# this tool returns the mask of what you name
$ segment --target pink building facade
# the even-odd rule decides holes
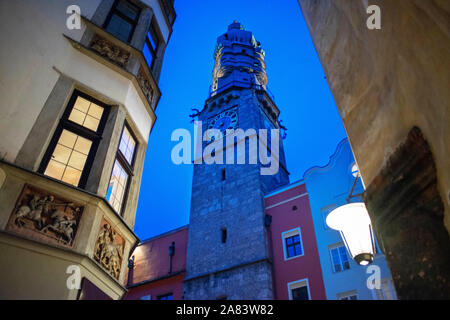
[[[137,246],[133,254],[134,260],[134,265],[130,270],[126,277],[127,281],[126,285],[129,291],[125,297],[128,300],[182,300],[182,287],[185,274],[186,259],[187,239],[187,234],[188,228],[185,226],[143,241]]]
[[[325,300],[326,298],[313,221],[308,196],[305,185],[296,183],[268,194],[265,198],[266,216],[271,222],[267,226],[268,242],[272,264],[274,299],[285,300]],[[134,252],[134,266],[129,273],[127,287],[129,291],[124,299],[143,300],[183,300],[183,282],[185,277],[186,253],[188,234],[188,225],[143,241]],[[169,249],[171,245],[175,247],[172,257],[172,270],[170,266],[170,258]]]
[[[307,192],[304,184],[293,184],[266,195],[265,199],[266,215],[271,216],[271,223],[269,229],[269,247],[273,255],[274,297],[280,300],[325,300],[326,298],[314,226]]]

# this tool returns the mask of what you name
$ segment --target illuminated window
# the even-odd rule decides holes
[[[135,140],[126,126],[125,125],[122,135],[121,140],[119,145],[119,149],[124,157],[127,161],[129,165],[132,165],[135,147],[136,147],[136,142]]]
[[[95,153],[97,147],[100,140],[106,118],[106,111],[102,103],[76,90],[70,100],[67,108],[56,130],[38,171],[48,176],[72,185],[79,187],[84,187]]]
[[[77,186],[86,163],[86,160],[92,145],[92,141],[86,139],[67,130],[63,129],[60,137],[54,150],[48,165],[44,173],[46,175],[73,185]]]
[[[78,124],[95,132],[97,131],[103,112],[103,108],[98,105],[87,100],[81,97],[77,97],[77,99],[70,114],[68,119]]]
[[[334,272],[340,272],[345,270],[350,269],[350,265],[345,246],[344,245],[340,245],[329,248],[329,250],[332,262],[332,267]]]
[[[127,187],[129,176],[128,174],[118,160],[116,158],[114,165],[107,194],[106,198],[114,209],[120,214],[122,204]]]
[[[107,200],[114,209],[119,213],[123,213],[123,203],[125,202],[130,178],[133,172],[134,159],[137,146],[137,142],[135,137],[127,124],[125,124],[122,133],[116,159],[114,163],[109,185],[106,196]]]

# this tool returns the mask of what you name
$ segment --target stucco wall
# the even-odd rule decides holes
[[[314,228],[308,196],[306,192],[306,186],[303,184],[277,194],[270,196],[265,199],[266,209],[266,213],[272,216],[271,234],[273,251],[274,274],[277,299],[284,300],[289,300],[289,292],[288,283],[304,279],[308,279],[309,292],[311,300],[325,300],[326,298],[319,256]],[[286,260],[283,245],[282,233],[296,228],[300,228],[303,251],[303,255]],[[296,206],[296,210],[291,209]]]
[[[168,234],[164,234],[152,239],[147,240],[140,244],[135,250],[133,254],[135,258],[135,267],[133,271],[133,275],[130,280],[130,284],[134,284],[163,277],[168,275],[170,266],[170,262],[168,250],[172,242],[175,242],[175,253],[172,262],[172,272],[175,273],[180,272],[185,270],[186,262],[186,254],[188,230],[187,227],[181,229],[176,231],[172,231]]]
[[[340,293],[356,290],[359,300],[370,300],[373,298],[371,290],[367,287],[366,283],[368,278],[372,273],[366,274],[367,267],[359,266],[351,257],[347,251],[347,253],[350,263],[350,269],[339,272],[334,272],[329,250],[329,246],[340,244],[344,245],[340,232],[326,227],[323,211],[327,209],[332,209],[345,204],[355,179],[351,172],[351,168],[354,160],[348,141],[345,139],[339,143],[335,153],[330,158],[330,162],[326,165],[322,167],[314,167],[310,169],[305,173],[304,178],[310,201],[315,231],[325,286],[326,294],[328,300],[337,300],[339,292]],[[380,267],[381,275],[381,279],[391,279],[391,275],[387,265],[386,260],[383,254],[379,254],[374,257],[374,261],[372,264]],[[353,194],[356,195],[364,191],[360,178],[355,187]]]
[[[0,28],[3,30],[0,35],[1,48],[0,53],[0,95],[2,99],[0,105],[0,136],[8,136],[8,139],[2,139],[0,143],[0,155],[12,163],[17,155],[61,73],[96,92],[110,99],[112,103],[123,104],[127,109],[141,136],[146,142],[154,120],[150,116],[131,81],[116,72],[75,50],[63,35],[66,35],[79,42],[85,29],[83,23],[81,30],[69,30],[66,26],[66,9],[74,1],[40,1],[20,0],[18,1],[1,1],[0,6]],[[92,16],[100,0],[81,0],[76,3],[80,6],[82,15],[88,18]]]
[[[450,231],[450,168],[448,158],[450,151],[450,73],[450,40],[450,2],[446,0],[404,0],[400,1],[382,0],[372,0],[369,4],[381,7],[381,30],[369,30],[366,26],[366,21],[369,16],[366,11],[369,1],[365,0],[354,1],[342,0],[298,0],[325,71],[330,87],[335,99],[363,178],[364,184],[368,187],[384,166],[387,160],[407,135],[413,126],[419,127],[428,141],[436,163],[439,189],[445,208],[445,225]]]

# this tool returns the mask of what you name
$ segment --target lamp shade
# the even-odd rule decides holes
[[[361,265],[366,265],[372,262],[375,249],[371,221],[364,203],[360,202],[351,203],[338,207],[329,213],[326,219],[326,223],[331,228],[340,231],[342,238],[349,253],[356,262]]]

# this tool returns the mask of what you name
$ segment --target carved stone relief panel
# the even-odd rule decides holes
[[[102,56],[113,62],[121,67],[124,67],[128,61],[130,57],[130,53],[127,51],[113,44],[107,40],[97,35],[95,35],[91,43],[90,47]]]
[[[72,247],[79,223],[84,207],[69,200],[27,184],[24,187],[15,207],[11,215],[7,226],[7,230],[38,241],[43,242],[57,244]]]
[[[122,262],[125,242],[123,238],[111,225],[108,221],[103,218],[101,224],[100,230],[98,235],[94,250],[94,259],[101,264],[103,268],[115,278],[119,279]]]
[[[153,89],[151,85],[151,83],[146,74],[142,69],[142,67],[141,67],[138,72],[137,79],[141,88],[149,103],[152,104],[153,94]]]

